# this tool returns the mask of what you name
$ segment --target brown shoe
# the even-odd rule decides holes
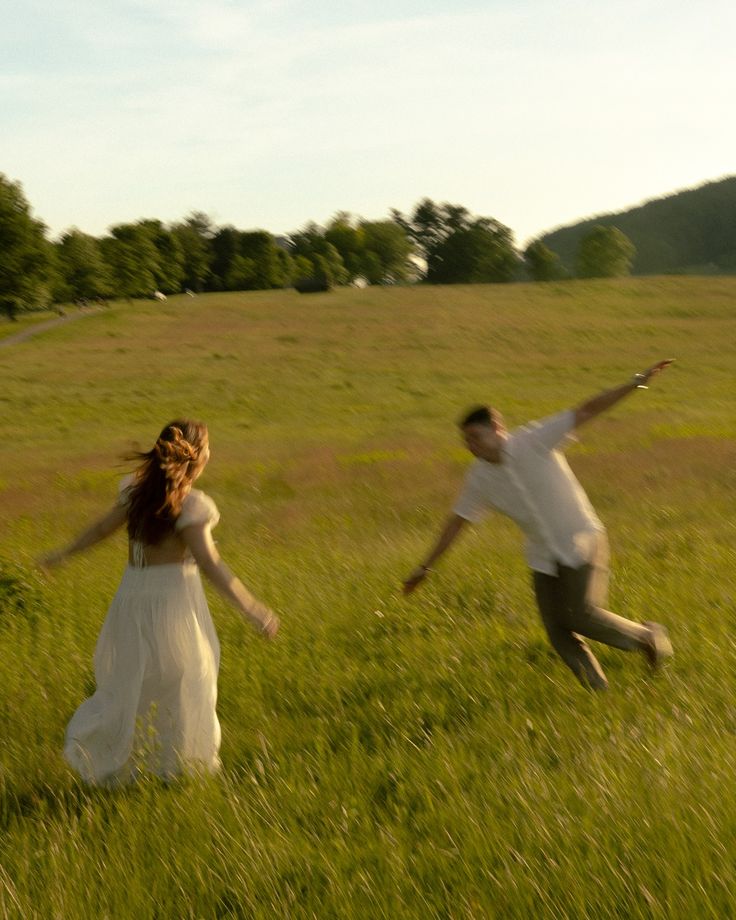
[[[674,655],[672,644],[669,638],[668,630],[662,625],[658,623],[650,621],[645,621],[642,625],[647,628],[649,635],[648,639],[642,650],[652,670],[657,670],[668,659]]]

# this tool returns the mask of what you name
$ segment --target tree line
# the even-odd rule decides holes
[[[385,220],[369,221],[340,211],[323,227],[313,223],[282,238],[263,230],[241,230],[231,226],[217,227],[205,213],[193,212],[183,220],[168,225],[154,218],[112,226],[107,234],[98,238],[72,227],[52,242],[43,223],[33,216],[20,184],[0,174],[0,311],[13,318],[18,312],[57,304],[114,298],[139,298],[183,292],[260,290],[293,287],[303,291],[326,290],[340,284],[449,283],[506,283],[523,279],[543,281],[572,277],[556,253],[538,239],[522,253],[515,248],[512,231],[494,218],[476,216],[463,206],[423,199],[409,215],[394,209]],[[634,253],[630,242],[615,228],[596,227],[580,244],[577,271],[583,278],[627,273]]]

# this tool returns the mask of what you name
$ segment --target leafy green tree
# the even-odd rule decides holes
[[[0,173],[0,310],[13,320],[18,312],[47,306],[50,300],[50,286],[52,266],[52,249],[46,238],[44,225],[32,216],[20,184],[12,181]]]
[[[219,230],[212,241],[212,274],[211,285],[222,290],[247,290],[279,288],[287,285],[291,279],[291,267],[289,255],[278,246],[272,234],[261,230],[244,232],[232,227],[224,227]]]
[[[239,253],[241,257],[252,260],[254,264],[254,272],[252,281],[249,287],[242,289],[258,289],[262,290],[286,287],[290,280],[290,268],[288,256],[277,244],[272,234],[262,230],[257,231],[241,232],[239,240]]]
[[[104,260],[99,242],[93,237],[74,228],[65,233],[55,245],[58,269],[62,282],[61,289],[64,295],[57,294],[55,298],[60,301],[85,299],[111,296],[113,292],[113,280],[110,268]]]
[[[115,291],[120,296],[129,298],[140,297],[150,297],[157,288],[159,272],[159,252],[148,230],[140,224],[122,224],[111,228],[110,235],[101,240],[102,254],[112,272]]]
[[[364,232],[361,226],[356,225],[351,215],[345,212],[339,212],[328,224],[323,236],[327,242],[333,245],[341,257],[347,273],[347,281],[351,282],[365,273],[365,245]]]
[[[401,282],[407,280],[415,269],[410,259],[415,248],[406,231],[394,221],[385,220],[383,221],[361,221],[359,228],[362,234],[364,250],[362,272],[367,281],[372,284]]]
[[[560,262],[559,256],[538,239],[527,245],[524,256],[529,273],[534,281],[542,282],[556,280],[564,277],[564,271]]]
[[[347,274],[347,282],[363,276],[370,284],[390,283],[405,280],[410,274],[412,267],[409,259],[414,247],[406,232],[399,224],[392,220],[378,221],[355,220],[349,213],[339,212],[328,225],[324,233],[324,239],[335,247],[342,260]],[[313,240],[320,234],[312,227]]]
[[[213,239],[217,232],[217,228],[210,217],[205,212],[199,211],[191,211],[185,221],[185,225],[192,228],[202,239],[209,240]]]
[[[514,249],[510,229],[490,219],[479,218],[466,228],[455,230],[438,246],[428,267],[427,281],[431,283],[447,284],[464,283],[504,283],[512,281],[518,264],[518,258]]]
[[[159,219],[144,219],[132,224],[122,224],[111,229],[111,237],[103,241],[103,254],[113,270],[116,287],[123,296],[132,297],[151,296],[155,290],[170,294],[182,291],[186,275],[185,252],[179,234],[168,228]]]
[[[293,280],[297,284],[311,281],[326,288],[347,283],[349,277],[349,273],[337,248],[327,240],[321,229],[312,222],[302,230],[290,236],[291,253],[295,258],[295,270],[305,270],[308,262],[310,266],[309,274],[297,274]]]
[[[281,242],[277,243],[278,258],[281,269],[281,273],[284,279],[283,286],[288,287],[293,284],[293,280],[296,273],[295,260],[291,253],[284,246]]]
[[[258,265],[255,260],[236,253],[231,259],[228,266],[224,280],[224,289],[229,291],[248,290],[253,290],[258,288],[257,277],[258,279]]]
[[[463,218],[458,212],[463,210],[460,206],[446,205],[438,205],[430,199],[424,199],[415,206],[413,214],[409,218],[394,208],[391,212],[392,219],[403,228],[429,266],[437,249],[454,229],[461,229],[457,225]]]
[[[632,261],[635,255],[635,248],[627,236],[615,227],[598,225],[585,235],[580,242],[577,260],[577,275],[582,278],[616,277],[630,274]]]
[[[294,255],[292,258],[292,270],[291,279],[292,283],[297,283],[301,280],[310,279],[315,273],[315,266],[311,259],[303,255]]]
[[[75,299],[71,288],[67,282],[65,276],[64,269],[59,251],[59,242],[52,243],[48,242],[47,246],[49,255],[48,285],[51,304],[60,304]]]
[[[213,256],[212,249],[212,239],[216,232],[213,227],[209,217],[201,212],[194,212],[182,223],[176,224],[171,228],[171,232],[178,242],[183,254],[183,269],[182,286],[198,293],[205,289],[212,273],[211,265]]]
[[[239,231],[234,226],[227,226],[219,229],[212,239],[211,244],[212,251],[211,276],[208,286],[211,290],[223,290],[234,289],[228,287],[229,275],[235,258],[239,255],[238,246]]]
[[[410,218],[393,209],[392,218],[406,232],[426,262],[425,280],[431,283],[444,283],[503,282],[512,280],[518,262],[511,231],[501,223],[490,218],[476,217],[461,205],[437,204],[428,198],[418,204]]]
[[[176,234],[164,226],[160,220],[154,219],[140,220],[137,225],[147,234],[153,243],[158,253],[157,267],[154,273],[155,279],[155,289],[167,294],[179,293],[182,289],[185,273],[184,261],[185,257],[183,248]]]

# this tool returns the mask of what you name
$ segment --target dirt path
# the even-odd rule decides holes
[[[89,309],[46,321],[30,327],[16,334],[0,339],[0,348],[20,343],[50,329],[54,328],[61,325],[79,320],[83,318],[101,312],[97,309]]]

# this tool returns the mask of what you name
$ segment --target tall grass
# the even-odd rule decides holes
[[[2,435],[0,446],[0,725],[0,915],[15,918],[522,918],[720,918],[733,916],[736,869],[734,575],[734,280],[689,278],[488,287],[385,289],[303,297],[290,293],[207,296],[115,308],[0,352]],[[130,789],[103,793],[82,787],[60,759],[64,726],[92,685],[91,658],[97,633],[124,564],[123,540],[115,539],[45,580],[33,572],[32,558],[67,538],[112,500],[122,469],[115,460],[135,440],[146,446],[168,418],[186,412],[210,424],[213,456],[202,483],[223,512],[216,534],[222,553],[254,591],[280,609],[284,629],[275,644],[264,644],[214,595],[210,600],[223,647],[219,708],[223,728],[222,775],[164,785],[151,778]],[[668,374],[584,431],[569,458],[608,527],[614,552],[611,607],[623,614],[669,624],[677,654],[667,671],[652,679],[637,656],[599,648],[612,691],[603,698],[586,694],[549,649],[537,619],[515,529],[493,518],[457,546],[422,592],[404,601],[397,586],[428,546],[461,480],[466,461],[452,423],[466,405],[487,399],[505,410],[511,425],[573,404],[663,356],[679,358]]]

